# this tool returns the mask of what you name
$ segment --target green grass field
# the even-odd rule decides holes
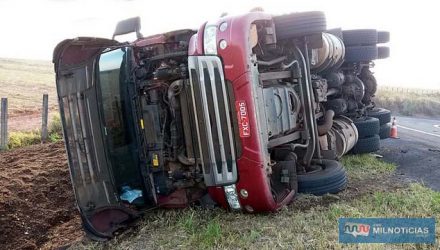
[[[409,244],[374,244],[346,245],[338,243],[337,219],[343,217],[440,217],[440,194],[416,183],[403,183],[395,180],[394,165],[380,161],[370,155],[344,157],[343,162],[347,169],[350,181],[347,190],[337,195],[328,195],[320,197],[309,195],[299,195],[293,204],[283,209],[279,213],[254,215],[228,212],[221,209],[208,210],[200,208],[192,208],[180,210],[159,210],[146,215],[138,226],[106,243],[99,243],[86,241],[73,245],[70,249],[438,249],[439,245]],[[440,235],[437,232],[437,243],[440,239]]]
[[[42,96],[45,92],[49,94],[49,106],[52,110],[57,107],[56,92],[53,64],[48,61],[39,61],[12,59],[0,59],[0,97],[7,97],[9,106],[9,114],[12,115],[23,113],[33,112],[41,110],[42,102]]]

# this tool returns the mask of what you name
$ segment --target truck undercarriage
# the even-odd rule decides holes
[[[259,11],[235,17],[225,16],[215,22],[202,25],[199,30],[181,30],[144,38],[124,44],[111,40],[95,38],[79,38],[62,41],[55,50],[54,57],[61,114],[73,186],[86,231],[95,238],[108,238],[125,222],[152,208],[162,207],[175,208],[212,201],[227,209],[249,212],[272,212],[291,202],[298,191],[317,195],[339,192],[345,188],[347,180],[344,168],[337,160],[354,148],[360,137],[364,139],[363,117],[375,107],[372,101],[377,85],[371,70],[373,60],[378,58],[377,36],[373,46],[366,38],[356,43],[357,35],[345,39],[357,46],[346,46],[344,37],[353,33],[327,29],[323,12],[296,13],[280,16],[272,16]],[[120,25],[117,34],[127,33],[121,28],[137,21],[132,19]],[[371,30],[362,34],[380,34]],[[138,26],[133,30],[140,35]]]

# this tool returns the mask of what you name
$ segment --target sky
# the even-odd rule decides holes
[[[31,59],[51,60],[53,48],[63,39],[81,36],[90,36],[111,38],[116,23],[120,20],[139,15],[142,21],[142,32],[144,36],[185,28],[197,28],[206,21],[213,20],[225,12],[231,15],[244,13],[257,6],[261,7],[269,14],[283,14],[302,11],[318,10],[326,12],[328,28],[342,27],[343,29],[372,28],[391,31],[391,58],[376,61],[375,73],[381,85],[421,88],[440,88],[440,79],[436,78],[440,57],[440,50],[437,45],[440,40],[440,22],[439,3],[429,0],[409,1],[375,0],[361,1],[347,0],[241,0],[201,1],[192,0],[166,1],[144,0],[0,0],[0,57]]]

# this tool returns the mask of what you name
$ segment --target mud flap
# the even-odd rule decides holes
[[[82,225],[84,230],[89,238],[93,240],[100,241],[105,241],[113,237],[114,232],[118,230],[126,227],[129,223],[138,218],[141,215],[123,207],[116,206],[114,207],[105,207],[93,212],[93,214],[87,217],[81,212]]]

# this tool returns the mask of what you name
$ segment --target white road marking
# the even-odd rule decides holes
[[[437,124],[432,126],[435,126],[433,127],[440,128],[440,125]]]
[[[396,126],[398,127],[409,130],[425,134],[437,137],[439,137],[440,139],[440,135],[439,134],[435,134],[419,130],[403,126],[399,125]]]

